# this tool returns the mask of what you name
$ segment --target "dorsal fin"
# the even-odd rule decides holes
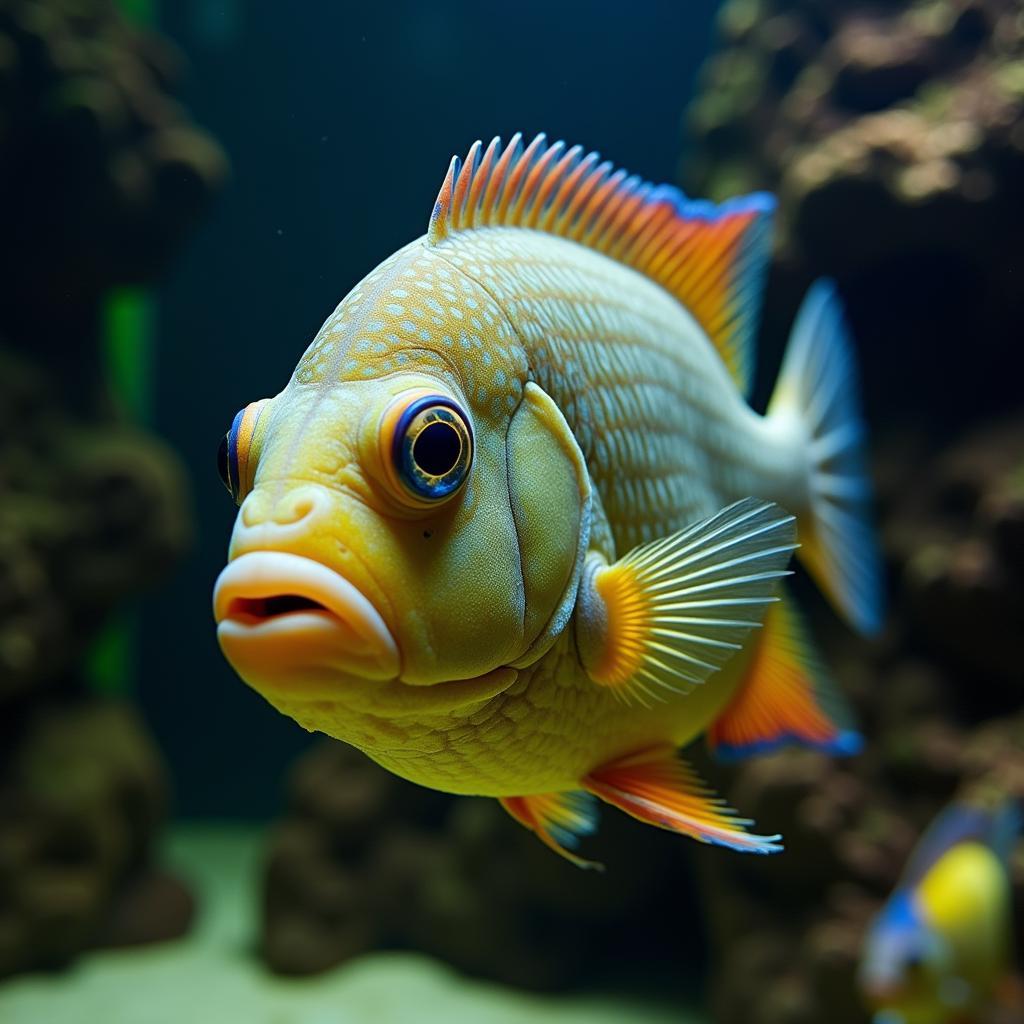
[[[479,141],[471,147],[464,162],[454,156],[434,207],[426,238],[434,245],[459,232],[491,226],[514,226],[551,233],[592,248],[647,275],[674,295],[704,328],[745,396],[749,391],[754,365],[754,340],[770,246],[770,226],[775,200],[769,194],[757,193],[718,204],[689,199],[673,186],[654,186],[575,146],[568,148],[560,141],[549,146],[541,133],[524,148],[518,133],[503,150],[499,137],[492,140],[484,152]]]
[[[1013,800],[1004,800],[1002,804],[994,808],[985,808],[962,802],[953,803],[930,825],[912,853],[900,882],[902,888],[914,888],[943,855],[957,844],[974,841],[989,846],[1004,863],[1008,863],[1021,830],[1021,811]]]

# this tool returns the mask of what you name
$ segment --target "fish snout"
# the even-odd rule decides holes
[[[244,680],[265,694],[307,698],[335,696],[344,676],[387,681],[398,676],[400,665],[398,647],[385,621],[369,599],[349,580],[321,563],[299,555],[278,551],[258,550],[238,555],[221,573],[214,587],[213,603],[219,642],[226,657]]]
[[[250,493],[240,508],[232,538],[232,551],[238,553],[255,549],[286,546],[317,530],[329,517],[332,505],[331,494],[324,488],[315,484],[307,484],[276,494],[266,489],[257,489]]]

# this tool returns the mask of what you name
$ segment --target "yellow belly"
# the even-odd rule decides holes
[[[497,697],[441,715],[400,718],[372,715],[341,704],[273,702],[279,709],[310,730],[321,731],[353,745],[392,772],[421,785],[453,793],[490,796],[528,795],[578,788],[581,779],[595,769],[626,754],[660,744],[685,745],[703,733],[732,697],[750,656],[744,649],[722,670],[687,696],[666,694],[666,701],[646,707],[635,702],[626,704],[589,680],[578,662],[570,629],[538,664],[522,672],[514,685]]]

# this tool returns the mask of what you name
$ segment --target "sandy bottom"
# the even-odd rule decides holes
[[[326,974],[304,980],[280,979],[265,971],[249,950],[255,930],[255,885],[259,864],[259,833],[248,828],[203,825],[179,827],[169,837],[167,859],[197,889],[204,912],[190,936],[183,941],[141,949],[93,954],[62,974],[23,977],[0,984],[0,1020],[5,1024],[330,1024],[433,1024],[528,1024],[698,1024],[698,1017],[686,1018],[677,1006],[644,1005],[631,998],[594,995],[568,998],[542,998],[461,977],[434,960],[414,954],[380,954],[364,957]]]

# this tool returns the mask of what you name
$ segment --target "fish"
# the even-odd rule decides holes
[[[679,751],[702,735],[720,758],[740,758],[793,743],[841,755],[860,749],[851,713],[783,582],[793,550],[853,628],[871,635],[882,623],[882,590],[852,343],[835,284],[817,281],[799,309],[775,391],[764,416],[748,404],[775,202],[764,192],[713,205],[631,175],[578,146],[517,135],[452,159],[423,235],[395,252],[353,287],[315,335],[282,392],[240,409],[217,452],[220,475],[239,508],[213,602],[221,651],[243,680],[301,726],[351,744],[397,776],[446,792],[491,797],[550,848],[582,867],[597,866],[574,851],[594,831],[601,803],[698,841],[754,853],[778,852],[780,836],[759,834],[709,789]]]
[[[867,931],[859,974],[860,987],[877,1024],[956,1024],[980,1020],[979,1015],[1006,998],[1018,1000],[1011,973],[1012,947],[1010,860],[1022,826],[1018,805],[1009,800],[990,810],[958,801],[945,810],[925,834],[910,859],[900,882]]]

